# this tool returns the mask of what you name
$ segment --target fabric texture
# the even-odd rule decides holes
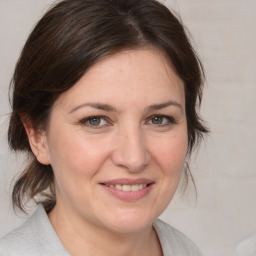
[[[62,244],[54,230],[42,205],[40,204],[32,216],[18,228],[0,239],[0,256],[59,256],[70,256]],[[161,220],[157,219],[153,225],[161,244],[164,256],[201,256],[200,252],[193,242],[182,233]]]
[[[236,249],[236,256],[255,256],[256,254],[256,233],[239,243]]]

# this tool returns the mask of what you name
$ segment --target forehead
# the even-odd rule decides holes
[[[146,104],[147,101],[167,101],[173,98],[183,104],[185,99],[184,94],[184,86],[182,81],[178,76],[165,56],[157,49],[152,48],[150,49],[145,49],[127,50],[116,53],[100,61],[91,67],[77,83],[61,96],[57,101],[61,102],[65,101],[68,105],[74,101],[78,101],[77,103],[90,100],[97,101],[109,101],[105,103],[113,103],[121,101],[133,101],[135,104],[143,100]]]

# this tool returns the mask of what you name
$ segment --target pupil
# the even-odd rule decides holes
[[[153,117],[153,123],[156,124],[162,124],[163,120],[163,117],[158,116],[154,116],[156,117]]]
[[[100,118],[91,118],[89,121],[90,124],[96,126],[100,124]]]

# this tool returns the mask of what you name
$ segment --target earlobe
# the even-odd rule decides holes
[[[46,136],[45,131],[39,130],[35,130],[31,122],[26,120],[27,121],[23,121],[23,124],[27,134],[31,149],[37,159],[41,164],[48,165],[50,164],[50,160],[48,150]]]

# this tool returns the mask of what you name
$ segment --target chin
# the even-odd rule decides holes
[[[110,220],[108,220],[108,224],[105,226],[109,226],[112,231],[119,233],[135,233],[140,232],[152,226],[152,224],[157,217],[150,215],[146,213],[133,211],[134,212],[129,212],[121,214]]]

